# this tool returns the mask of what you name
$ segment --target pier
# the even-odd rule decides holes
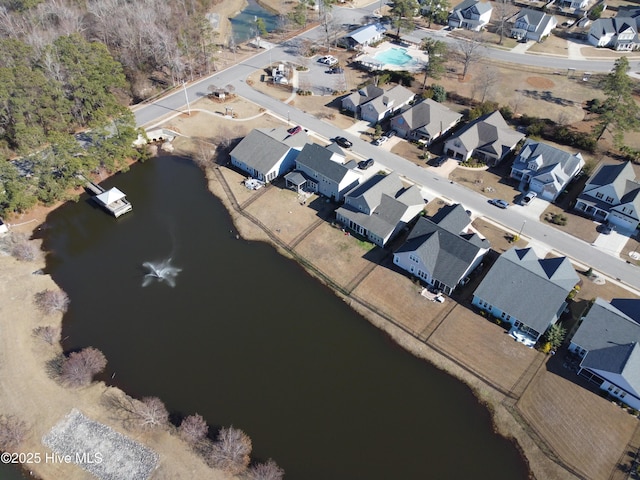
[[[79,176],[85,183],[85,189],[91,194],[94,201],[109,213],[116,217],[116,218],[132,210],[132,204],[126,199],[126,195],[116,187],[106,190],[100,186],[88,180],[83,176]]]

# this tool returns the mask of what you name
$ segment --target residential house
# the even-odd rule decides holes
[[[606,222],[624,231],[632,231],[637,228],[640,221],[640,183],[630,162],[618,164],[604,165],[596,171],[586,184],[582,192],[578,197],[574,208],[599,221]]]
[[[306,131],[301,131],[293,135],[289,135],[286,128],[267,129],[254,129],[244,138],[240,142],[230,153],[232,164],[258,180],[269,182],[291,170],[295,164],[295,159],[299,152],[308,141],[308,137]]]
[[[462,28],[476,31],[480,31],[489,22],[492,11],[492,7],[490,2],[482,2],[478,0],[464,0],[454,8],[448,19],[448,25],[452,28]]]
[[[406,88],[400,85],[396,85],[375,98],[365,103],[360,105],[360,118],[371,123],[377,123],[407,105],[414,100],[415,94]]]
[[[559,7],[574,11],[578,10],[582,10],[586,9],[588,5],[590,0],[560,0]]]
[[[391,119],[391,128],[394,129],[399,136],[412,140],[423,140],[428,145],[455,126],[461,119],[462,115],[431,99],[427,99],[414,105]]]
[[[524,249],[512,248],[500,256],[475,291],[472,303],[479,308],[500,319],[511,324],[510,335],[527,346],[533,346],[545,331],[557,321],[567,305],[566,298],[579,280],[570,262],[566,257],[539,259],[533,249],[529,248]]]
[[[341,102],[342,108],[354,114],[354,117],[358,118],[361,106],[380,96],[384,93],[384,90],[374,85],[367,85],[363,87],[343,98]]]
[[[581,170],[585,163],[580,153],[572,154],[544,143],[531,140],[527,140],[513,163],[511,170],[511,177],[521,181],[521,191],[529,190],[535,192],[538,197],[551,202],[555,200],[568,184]]]
[[[511,151],[515,148],[519,141],[523,139],[525,135],[514,130],[509,127],[498,110],[480,117],[472,121],[445,142],[444,150],[447,155],[458,160],[466,161],[473,155],[484,161],[490,166],[495,166]]]
[[[633,408],[640,410],[640,299],[613,299],[610,303],[598,297],[582,320],[570,343],[569,350],[582,357],[578,374],[597,384],[603,390]]]
[[[511,36],[519,40],[531,40],[540,42],[551,33],[551,30],[557,26],[557,19],[553,16],[538,10],[523,8],[517,15],[515,19],[514,25],[511,31]]]
[[[613,18],[601,18],[594,21],[589,31],[588,38],[589,43],[597,47],[608,47],[618,51],[628,51],[635,50],[640,47],[640,41],[638,37],[638,28],[636,22],[633,18],[619,15]]]
[[[360,49],[382,40],[386,31],[386,27],[380,23],[373,24],[369,24],[361,27],[351,32],[340,40],[341,44],[350,49]]]
[[[469,275],[481,262],[490,245],[487,240],[481,238],[469,228],[471,223],[470,217],[460,204],[442,207],[433,218],[420,217],[405,242],[394,254],[394,263],[399,267],[427,283],[449,295],[463,279]]]
[[[424,202],[418,186],[405,187],[397,173],[393,172],[387,175],[383,174],[376,174],[369,181],[360,185],[345,195],[345,204],[336,210],[337,221],[356,233],[365,237],[378,246],[383,246],[417,216],[424,209]]]
[[[296,167],[295,171],[302,174],[305,180],[304,187],[309,190],[313,191],[337,201],[342,201],[345,193],[359,184],[361,175],[354,170],[357,164],[354,160],[344,165],[345,155],[338,151],[312,143],[306,144],[295,160]]]

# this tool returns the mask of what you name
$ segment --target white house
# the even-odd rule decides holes
[[[345,155],[326,147],[315,144],[306,144],[295,160],[296,166],[296,171],[302,173],[305,180],[304,187],[310,190],[321,194],[337,201],[342,201],[345,193],[359,184],[361,176],[354,170],[357,164],[353,160],[344,165]]]
[[[531,40],[539,42],[551,33],[552,29],[557,26],[557,19],[553,16],[538,10],[523,8],[517,15],[515,19],[514,25],[511,31],[511,36],[519,40]]]
[[[384,34],[387,30],[385,26],[380,23],[373,24],[368,24],[353,31],[341,39],[340,43],[350,49],[360,49],[373,43],[378,42],[384,38]]]
[[[613,299],[610,303],[598,297],[580,324],[571,340],[569,350],[582,357],[578,374],[599,386],[599,388],[633,408],[640,410],[640,299]]]
[[[640,185],[632,164],[629,162],[618,164],[604,165],[597,170],[589,180],[578,197],[574,209],[578,210],[598,221],[605,221],[625,231],[632,231],[638,228],[640,220]]]
[[[342,108],[354,114],[354,117],[358,118],[360,111],[360,107],[365,104],[380,96],[384,93],[384,90],[374,85],[367,85],[341,99]]]
[[[251,176],[265,182],[269,182],[293,169],[295,164],[295,159],[299,152],[308,141],[308,137],[305,131],[301,131],[293,135],[289,134],[286,128],[275,128],[271,129],[254,129],[230,152],[231,163]]]
[[[336,210],[337,221],[349,229],[366,238],[375,244],[382,247],[420,213],[424,207],[424,202],[419,187],[415,186],[405,187],[397,173],[393,172],[387,175],[383,174],[375,175],[365,183],[360,185],[345,195],[345,204]]]
[[[452,28],[462,28],[475,31],[479,31],[490,21],[492,10],[491,2],[482,2],[478,0],[465,0],[455,7],[448,18],[448,25]]]
[[[536,193],[538,197],[548,201],[554,201],[570,182],[582,169],[585,163],[580,153],[572,154],[544,143],[531,140],[527,140],[513,163],[511,170],[511,177],[520,181],[522,191],[530,190]]]
[[[589,31],[588,38],[589,43],[597,47],[608,47],[618,51],[629,51],[637,49],[640,45],[640,41],[638,38],[638,28],[636,22],[633,18],[619,15],[613,18],[601,18],[594,21]]]
[[[433,218],[420,217],[405,242],[394,254],[394,264],[413,275],[449,295],[463,279],[479,265],[490,246],[487,240],[481,238],[469,228],[471,221],[470,217],[460,204],[443,207]]]
[[[406,88],[400,85],[396,85],[370,101],[360,105],[360,118],[371,123],[376,123],[391,115],[414,100],[415,94]]]
[[[455,126],[461,119],[462,115],[431,99],[427,99],[405,110],[391,119],[391,128],[394,129],[399,136],[412,140],[424,140],[428,145]]]
[[[588,5],[590,0],[560,0],[559,7],[571,10],[584,10]]]
[[[557,322],[567,305],[566,297],[580,280],[567,257],[539,259],[532,248],[521,249],[511,248],[500,256],[475,291],[472,303],[477,307],[500,319],[513,325],[509,335],[528,346],[532,347],[550,326]]]
[[[511,151],[515,148],[518,142],[526,136],[509,127],[498,110],[475,119],[446,141],[444,145],[445,154],[458,160],[466,161],[473,155],[485,161],[488,165],[493,166],[497,164]]]

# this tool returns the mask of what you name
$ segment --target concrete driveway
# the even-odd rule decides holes
[[[613,230],[610,234],[600,234],[593,243],[593,245],[602,251],[608,254],[618,256],[630,238]]]
[[[516,209],[518,213],[532,220],[539,220],[541,216],[548,206],[549,206],[549,202],[546,201],[539,198],[535,198],[527,205],[522,205],[518,203],[513,204],[510,208]]]

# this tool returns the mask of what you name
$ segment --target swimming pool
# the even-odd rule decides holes
[[[373,56],[374,58],[382,63],[401,67],[411,65],[417,62],[412,56],[408,54],[406,48],[396,48],[398,47],[386,50],[379,52]]]

